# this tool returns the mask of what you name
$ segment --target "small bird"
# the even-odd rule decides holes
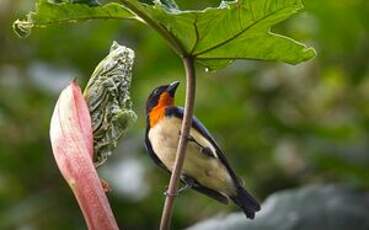
[[[188,142],[185,159],[181,175],[181,182],[185,184],[184,188],[191,188],[212,198],[222,203],[227,204],[231,200],[240,207],[248,218],[253,219],[256,212],[260,210],[260,204],[246,191],[241,182],[229,164],[223,152],[209,132],[197,118],[193,117]],[[154,162],[166,171],[171,172],[175,161],[177,147],[181,133],[180,132],[184,113],[182,108],[175,106],[174,102],[175,92],[180,82],[176,81],[168,85],[163,85],[155,88],[147,99],[146,108],[147,122],[145,138],[145,146]]]

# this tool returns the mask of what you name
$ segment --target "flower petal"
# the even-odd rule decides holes
[[[92,161],[93,149],[93,141],[91,124],[91,120],[87,105],[79,87],[74,81],[67,88],[62,91],[56,105],[52,116],[50,128],[50,137],[54,156],[59,169],[74,193],[82,211],[89,229],[118,229],[118,228],[108,201]]]

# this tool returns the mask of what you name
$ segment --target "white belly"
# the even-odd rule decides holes
[[[216,158],[208,156],[201,152],[201,148],[196,144],[190,141],[187,146],[185,161],[182,171],[185,174],[194,178],[202,185],[217,191],[230,195],[235,193],[233,182],[228,172],[221,162]],[[164,118],[150,130],[149,137],[153,150],[166,167],[167,167],[171,172],[175,161],[177,147],[180,135],[181,122],[177,117]],[[216,154],[213,146],[195,130],[191,129],[190,135],[199,143],[203,146],[208,147]]]

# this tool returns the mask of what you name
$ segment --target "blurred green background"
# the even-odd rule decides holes
[[[365,190],[369,187],[369,2],[365,0],[305,0],[306,10],[274,28],[273,31],[288,35],[316,48],[318,55],[314,60],[295,66],[278,63],[268,63],[249,61],[239,61],[219,72],[208,73],[198,66],[198,87],[195,113],[214,135],[226,152],[231,164],[245,181],[248,188],[261,201],[274,192],[307,184],[324,183],[343,183],[353,185]],[[34,1],[10,0],[0,0],[0,229],[84,229],[85,225],[80,211],[70,190],[58,171],[52,155],[48,136],[49,120],[59,93],[73,78],[77,78],[80,84],[84,86],[97,63],[106,55],[113,40],[136,50],[136,60],[131,91],[135,110],[140,118],[111,158],[99,171],[112,185],[114,191],[108,194],[119,225],[129,229],[154,229],[158,227],[164,198],[163,193],[170,177],[154,165],[144,149],[143,144],[145,122],[144,105],[147,96],[155,86],[175,80],[183,81],[177,97],[177,104],[184,105],[184,72],[179,58],[172,52],[155,32],[138,23],[117,21],[92,21],[83,23],[54,26],[34,30],[30,37],[21,40],[12,32],[11,24],[16,18],[21,17],[33,8]],[[225,206],[192,191],[182,193],[176,202],[173,220],[174,229],[183,228],[213,215],[238,210],[233,206]],[[182,9],[200,9],[207,6],[218,6],[219,0],[193,1],[177,0]]]

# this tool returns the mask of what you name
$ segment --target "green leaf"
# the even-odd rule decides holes
[[[151,20],[158,27],[170,33],[169,39],[180,44],[177,52],[194,56],[197,62],[211,69],[218,69],[227,65],[237,59],[280,61],[292,64],[296,64],[311,59],[316,55],[315,50],[304,45],[290,38],[270,32],[272,26],[285,20],[303,8],[302,0],[243,0],[228,2],[222,2],[218,8],[210,8],[200,11],[170,11],[157,0],[153,6],[143,4],[133,0],[122,0],[123,4],[130,8],[134,12],[144,14],[147,18],[142,19],[146,21]],[[166,32],[162,36],[168,36]]]
[[[21,34],[25,34],[34,26],[39,26],[51,24],[99,18],[135,19],[145,23],[161,34],[175,52],[181,56],[193,56],[197,62],[209,69],[219,69],[238,59],[277,61],[293,64],[299,63],[313,58],[316,54],[315,50],[304,45],[290,38],[271,32],[271,27],[285,20],[303,8],[302,0],[241,0],[221,3],[218,8],[209,8],[199,11],[181,11],[173,0],[153,0],[152,6],[135,0],[119,0],[123,4],[111,3],[102,6],[90,7],[86,5],[68,3],[52,4],[44,0],[38,0],[36,12],[29,15],[27,20],[15,22],[15,31]]]
[[[60,3],[64,2],[69,3],[79,3],[86,4],[90,6],[97,6],[101,4],[96,0],[49,0],[49,2],[54,3]]]
[[[156,4],[160,3],[167,7],[170,10],[179,10],[179,8],[175,1],[173,0],[155,0],[153,1],[157,3]]]
[[[36,8],[35,12],[30,12],[24,20],[16,20],[13,24],[14,31],[21,37],[26,37],[30,35],[32,27],[43,27],[54,24],[60,24],[84,21],[92,19],[138,19],[131,12],[121,5],[117,3],[110,3],[105,5],[92,7],[86,4],[75,3],[68,1],[61,1],[58,3],[52,3],[52,1],[42,0],[38,0],[36,3]],[[97,1],[89,1],[90,5]]]

